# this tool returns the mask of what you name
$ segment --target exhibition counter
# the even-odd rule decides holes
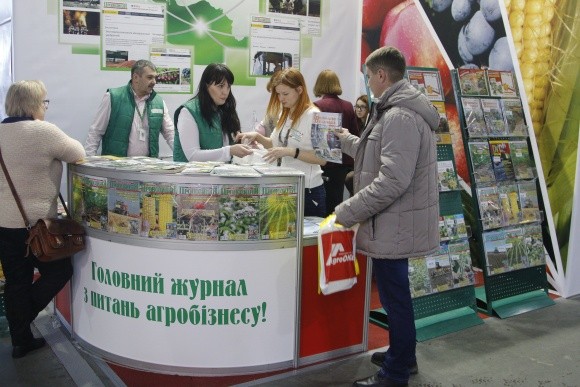
[[[361,271],[356,285],[350,290],[327,296],[318,293],[318,264],[315,232],[303,238],[303,209],[304,177],[300,175],[247,177],[117,170],[84,165],[68,165],[68,197],[73,217],[85,224],[87,231],[87,249],[74,257],[74,279],[56,298],[57,314],[76,340],[86,349],[113,363],[150,372],[202,376],[220,376],[250,374],[293,368],[366,350],[369,284],[366,259],[359,257]]]

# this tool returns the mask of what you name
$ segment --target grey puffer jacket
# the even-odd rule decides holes
[[[354,196],[337,206],[335,210],[338,222],[348,227],[360,222],[357,238],[357,248],[358,252],[374,258],[399,259],[425,255],[434,252],[439,246],[439,232],[438,228],[439,206],[436,141],[434,132],[439,122],[439,114],[428,99],[414,88],[404,79],[392,85],[379,99],[369,123],[359,138],[352,134],[342,141],[342,150],[354,158]]]

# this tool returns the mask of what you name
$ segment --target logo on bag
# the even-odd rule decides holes
[[[342,243],[332,243],[330,254],[325,264],[327,266],[329,266],[347,262],[354,262],[355,258],[353,252],[345,252],[345,249]]]

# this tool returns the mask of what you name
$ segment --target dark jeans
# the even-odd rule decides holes
[[[31,254],[27,257],[25,241],[29,232],[24,228],[13,229],[0,227],[0,259],[6,279],[4,294],[6,316],[9,326],[13,346],[27,345],[33,338],[30,325],[40,311],[44,309],[57,293],[61,290],[71,277],[73,270],[70,258],[64,259],[50,263],[40,262]],[[34,270],[37,266],[41,278],[33,282]]]
[[[324,185],[320,185],[320,186],[312,188],[305,188],[304,211],[304,216],[311,216],[326,217],[326,197]]]
[[[408,259],[381,259],[373,258],[373,270],[381,303],[387,314],[389,329],[389,340],[390,344],[383,363],[383,368],[387,376],[395,382],[404,383],[408,382],[409,376],[409,366],[416,362],[416,333],[413,308],[408,279]]]
[[[344,195],[345,179],[347,173],[353,169],[349,166],[344,166],[340,165],[338,166],[334,166],[330,168],[324,169],[324,176],[328,178],[328,179],[324,181],[324,185],[326,192],[326,215],[331,215],[334,211],[336,206],[343,202]]]

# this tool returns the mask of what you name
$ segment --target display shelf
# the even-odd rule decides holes
[[[473,207],[475,215],[475,219],[472,225],[474,243],[479,249],[479,265],[483,270],[483,286],[476,289],[477,307],[482,311],[490,315],[505,318],[532,310],[552,305],[553,301],[547,296],[548,286],[545,265],[526,267],[522,268],[524,254],[529,266],[530,245],[534,245],[534,237],[527,235],[521,237],[521,244],[517,247],[523,251],[515,251],[516,244],[507,239],[502,243],[498,243],[494,251],[486,250],[484,239],[484,231],[493,230],[490,234],[496,230],[508,232],[522,225],[522,218],[519,224],[504,224],[485,227],[483,223],[482,205],[480,206],[478,194],[491,187],[509,183],[518,184],[522,182],[515,177],[511,178],[504,176],[498,180],[497,173],[490,182],[479,182],[474,173],[474,165],[480,165],[479,161],[474,164],[471,152],[467,151],[466,155],[468,170],[470,175]],[[493,272],[487,262],[486,253],[491,255],[490,251],[495,255],[503,254],[507,262],[515,256],[522,260],[521,264],[513,267],[509,265],[508,271],[501,273]],[[474,136],[473,130],[468,130],[468,113],[462,103],[458,103],[458,108],[465,149],[469,149],[469,140],[482,141],[481,136]],[[512,141],[516,138],[521,141],[527,141],[529,146],[529,137],[524,133],[514,133],[510,136],[500,135],[492,131],[483,136],[485,141]],[[456,100],[461,101],[466,96],[461,93],[463,84],[457,71],[452,71],[452,77]],[[502,99],[495,98],[501,101],[497,104],[501,108],[491,112],[499,117],[504,114]],[[483,101],[488,101],[494,97],[479,97]],[[541,194],[536,192],[542,209]],[[541,224],[545,221],[541,218]],[[526,238],[531,239],[530,243]],[[488,243],[492,244],[489,238]]]

